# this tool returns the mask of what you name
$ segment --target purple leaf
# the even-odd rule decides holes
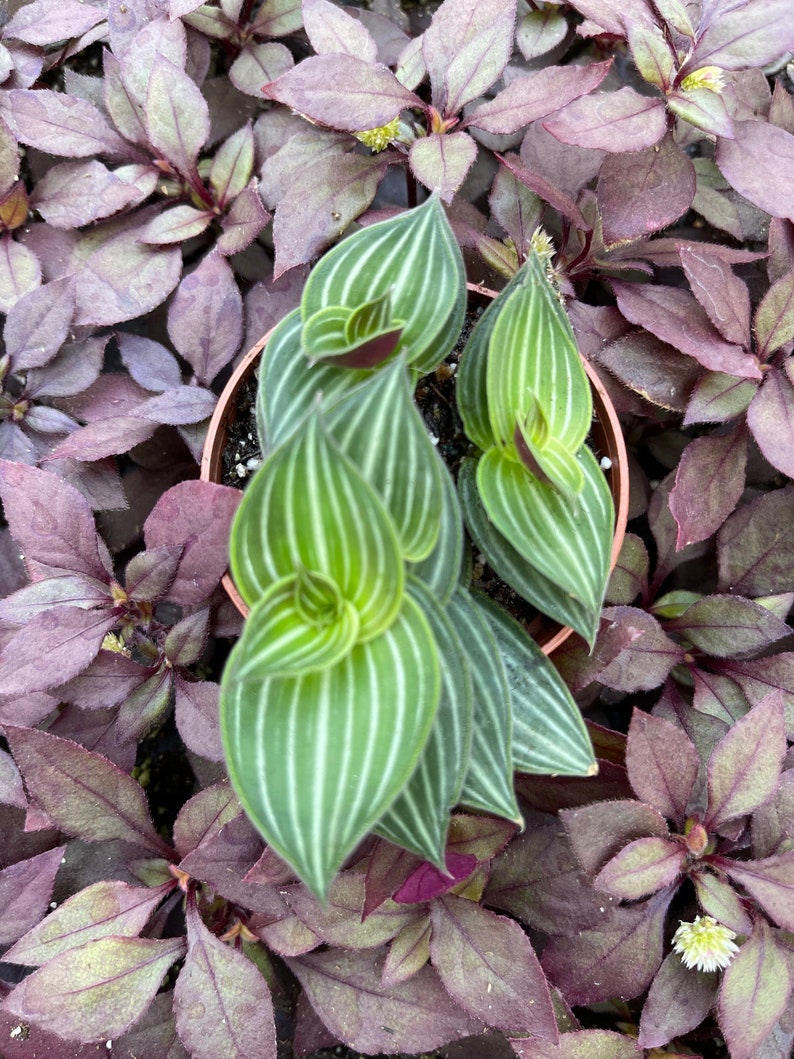
[[[683,636],[698,649],[716,657],[735,658],[758,652],[790,634],[790,628],[771,611],[757,603],[739,596],[726,594],[706,596],[692,603],[679,617],[666,622],[667,629]]]
[[[293,67],[294,61],[291,53],[285,46],[274,42],[250,43],[244,47],[229,69],[229,79],[240,92],[260,99],[263,85],[274,81]]]
[[[794,219],[794,187],[788,177],[794,165],[794,136],[787,132],[762,120],[734,121],[734,139],[718,137],[716,155],[717,165],[732,187],[751,202],[774,217]],[[763,166],[758,165],[758,158],[764,158]]]
[[[0,950],[5,948],[20,937],[43,918],[48,906],[56,877],[66,846],[60,846],[46,852],[11,865],[0,872]],[[6,951],[3,956],[3,962],[13,962]]]
[[[438,192],[444,201],[449,202],[460,187],[474,162],[477,154],[477,145],[473,138],[464,132],[442,134],[432,133],[415,141],[410,150],[409,159],[411,170],[416,178],[427,187]]]
[[[421,919],[405,926],[395,938],[389,947],[389,951],[383,966],[381,984],[387,988],[408,980],[430,960],[429,943],[431,928],[428,919]]]
[[[585,218],[577,206],[570,197],[559,190],[554,183],[538,173],[533,172],[515,160],[515,156],[496,154],[499,160],[520,183],[531,190],[565,217],[580,231],[590,231],[592,226]]]
[[[121,704],[116,721],[116,736],[120,743],[137,742],[157,724],[163,720],[171,702],[172,694],[173,673],[164,660],[156,667],[150,670],[150,674],[125,699]]]
[[[208,608],[204,608],[183,618],[173,626],[166,636],[163,649],[166,657],[172,665],[189,665],[198,661],[207,643],[210,613]]]
[[[762,384],[749,406],[747,414],[747,423],[762,453],[772,465],[790,477],[794,477],[794,394],[794,385],[784,371],[774,368],[765,373]]]
[[[695,170],[692,163],[668,134],[661,142],[644,150],[630,153],[608,155],[600,169],[597,190],[597,198],[603,222],[604,238],[607,243],[617,243],[651,233],[665,227],[675,221],[691,206],[696,186]]]
[[[164,346],[148,338],[126,333],[119,333],[117,337],[120,354],[125,366],[132,377],[139,385],[150,391],[160,392],[179,387],[182,382],[182,375],[180,366],[174,355]]]
[[[744,903],[727,879],[717,876],[706,870],[694,871],[691,876],[698,902],[704,913],[710,915],[719,923],[723,924],[736,933],[746,935],[752,932],[752,920]]]
[[[154,422],[126,416],[120,416],[97,420],[76,430],[53,449],[50,458],[57,459],[71,458],[80,461],[90,461],[99,460],[111,455],[124,453],[146,440],[153,434],[157,426]]]
[[[644,327],[663,341],[668,342],[682,352],[692,357],[707,368],[744,378],[759,379],[761,375],[756,359],[744,352],[740,346],[726,342],[714,329],[707,315],[692,295],[683,290],[662,285],[635,285],[613,280],[613,285],[621,312],[632,323]]]
[[[172,992],[161,992],[156,995],[143,1015],[135,1024],[132,1029],[113,1041],[113,1046],[120,1056],[149,1056],[161,1059],[190,1059],[189,1053],[183,1047],[177,1035],[172,1008]]]
[[[525,134],[520,149],[520,157],[523,164],[529,171],[540,175],[553,184],[568,197],[575,199],[579,191],[596,176],[604,157],[604,152],[573,147],[558,140],[545,130],[542,121],[538,120],[530,125]]]
[[[196,172],[196,159],[201,148],[208,139],[210,128],[208,106],[200,90],[187,74],[162,56],[150,72],[144,117],[152,146],[176,168],[181,175],[192,178]]]
[[[430,912],[432,927],[430,950],[432,962],[444,986],[456,1002],[473,1016],[506,1033],[525,1034],[556,1042],[558,1034],[547,983],[528,938],[519,925],[506,917],[499,916],[466,899],[448,895],[434,902]]]
[[[14,370],[41,367],[53,358],[66,339],[73,316],[75,305],[74,285],[70,278],[52,281],[25,294],[16,302],[7,315],[3,333],[7,352],[13,357]]]
[[[708,315],[711,321],[727,342],[749,348],[751,343],[750,326],[750,298],[746,285],[735,276],[730,266],[705,245],[703,249],[682,245],[679,250],[683,268],[695,296]]]
[[[88,610],[98,607],[112,605],[109,586],[102,582],[76,575],[63,573],[63,576],[48,577],[29,584],[0,600],[0,620],[18,624],[24,624],[37,615],[53,607],[66,606],[73,606]]]
[[[96,381],[101,370],[107,337],[97,336],[78,343],[68,343],[62,347],[57,355],[42,370],[34,369],[27,374],[27,392],[32,396],[49,396],[54,397],[69,396],[86,389]]]
[[[348,54],[373,64],[377,61],[377,47],[369,32],[357,19],[327,0],[304,0],[302,7],[304,28],[314,52],[319,55],[326,54]]]
[[[52,1030],[67,1040],[101,1041],[121,1035],[142,1015],[154,997],[169,966],[186,952],[183,938],[163,940],[107,937],[55,957],[20,983],[6,1001],[7,1009],[43,1028]]]
[[[351,132],[361,131],[385,125],[398,116],[402,109],[417,105],[417,97],[405,88],[388,69],[379,65],[371,65],[364,60],[350,55],[336,54],[310,57],[262,88],[265,95],[282,103],[322,125]]]
[[[774,282],[762,299],[757,309],[754,319],[754,327],[760,357],[765,360],[775,351],[790,342],[794,336],[794,272],[790,272]]]
[[[785,591],[790,587],[790,571],[794,562],[794,540],[792,536],[781,532],[781,527],[794,524],[794,487],[789,486],[762,495],[739,508],[724,524],[718,536],[719,583],[720,589],[753,598]]]
[[[122,167],[114,173],[96,159],[85,162],[67,162],[51,167],[37,183],[30,203],[46,221],[55,228],[72,229],[106,218],[132,205],[139,203],[153,191],[157,181],[156,171],[147,167]],[[123,178],[128,172],[137,179],[127,180]]]
[[[208,837],[219,832],[223,825],[241,813],[240,805],[230,785],[225,780],[217,785],[204,788],[186,802],[179,812],[173,828],[174,843],[180,855],[184,857]]]
[[[41,282],[41,267],[38,259],[34,253],[26,247],[14,241],[8,232],[0,238],[0,312],[7,313],[21,296],[39,286]]]
[[[794,770],[790,768],[782,773],[779,785],[772,798],[754,813],[751,823],[753,850],[756,857],[763,858],[786,850],[790,843],[788,822],[792,817],[794,810]]]
[[[148,672],[148,668],[119,653],[105,650],[101,650],[93,661],[75,678],[57,686],[54,691],[63,702],[73,703],[82,709],[95,710],[117,705],[133,691],[145,678]]]
[[[223,756],[219,720],[219,690],[218,685],[208,681],[190,682],[177,675],[175,679],[175,715],[177,727],[184,743],[192,752],[210,761],[223,761]]]
[[[270,215],[264,208],[259,192],[257,179],[253,179],[248,187],[238,195],[221,221],[222,233],[216,244],[219,252],[225,256],[230,256],[246,249],[270,220]]]
[[[752,812],[766,801],[774,792],[777,786],[786,749],[786,735],[783,708],[780,695],[772,693],[763,700],[744,717],[737,721],[721,740],[712,753],[708,765],[708,810],[703,824],[711,831],[729,821]]]
[[[531,60],[550,52],[563,42],[567,35],[569,27],[568,22],[564,14],[551,8],[528,11],[519,21],[516,32],[516,43],[525,59]]]
[[[36,925],[4,955],[7,960],[29,966],[40,966],[54,957],[102,937],[115,936],[133,937],[139,934],[160,902],[175,887],[173,881],[156,888],[141,888],[119,881],[102,881],[90,885],[70,897],[44,920]]]
[[[701,972],[687,969],[677,953],[669,953],[651,984],[642,1012],[638,1042],[642,1048],[658,1048],[696,1028],[708,1014],[716,999],[719,977],[716,972]]]
[[[661,837],[647,837],[633,840],[605,865],[593,881],[594,887],[621,899],[632,901],[649,895],[675,882],[680,876],[686,855],[686,849],[681,845]]]
[[[6,733],[13,754],[31,795],[58,829],[91,842],[119,839],[170,859],[173,850],[154,831],[143,790],[136,782],[104,758],[87,750],[75,743],[34,729],[19,728],[6,725]]]
[[[194,896],[191,892],[187,902],[188,949],[184,965],[179,974],[174,992],[174,1012],[179,1036],[195,1059],[214,1059],[223,1054],[245,1055],[255,1059],[276,1059],[276,1035],[272,1000],[265,978],[255,964],[210,933],[200,918]]]
[[[632,607],[612,607],[602,611],[602,620],[608,623],[606,629],[599,633],[599,639],[610,640],[610,633],[625,638],[626,642],[611,661],[595,675],[595,679],[611,688],[629,692],[652,689],[663,683],[672,667],[683,660],[683,649],[666,635],[655,618],[641,609]]]
[[[661,814],[649,805],[629,800],[616,800],[593,803],[580,808],[562,811],[560,815],[574,851],[585,872],[590,875],[595,875],[628,843],[640,837],[658,837],[663,838],[669,834],[667,825]]]
[[[4,28],[4,35],[30,44],[44,46],[81,36],[102,20],[104,15],[101,9],[86,6],[75,0],[35,0],[19,10]]]
[[[692,392],[683,422],[686,427],[694,423],[722,423],[739,416],[746,410],[759,385],[754,381],[742,379],[719,372],[711,372],[701,377]]]
[[[182,280],[169,308],[168,315],[168,327],[169,335],[177,350],[192,365],[199,383],[207,386],[238,351],[242,335],[242,300],[230,266],[218,253],[211,253],[205,257],[196,269]]]
[[[74,157],[108,156],[115,158],[129,158],[133,152],[129,144],[120,137],[97,108],[85,100],[64,93],[43,89],[36,90],[20,89],[8,93],[8,100],[17,135],[21,142],[57,156]]]
[[[273,238],[276,251],[275,279],[291,269],[311,261],[330,243],[338,239],[352,221],[362,214],[371,203],[389,162],[388,152],[379,155],[367,156],[351,153],[328,155],[317,161],[312,159],[299,175],[294,176],[288,192],[279,200],[273,227]],[[263,167],[263,183],[268,166]]]
[[[578,99],[543,121],[543,127],[554,136],[563,142],[581,147],[615,153],[640,151],[651,147],[664,137],[667,130],[667,121],[663,99],[641,95],[627,86],[615,92],[593,94]]]
[[[758,903],[765,912],[781,927],[789,931],[794,930],[794,849],[783,853],[760,860],[736,861],[725,859],[724,869],[730,878],[741,885]]]
[[[595,893],[589,880],[582,871],[565,836],[556,825],[532,828],[517,836],[493,863],[484,900],[486,904],[505,910],[529,926],[548,934],[569,935],[602,922],[612,899]]]
[[[78,743],[87,749],[105,756],[124,772],[130,773],[135,765],[137,746],[131,743],[123,744],[116,739],[116,728],[117,710],[111,706],[104,706],[94,710],[85,710],[75,706],[61,704],[58,716],[46,730],[51,733]]]
[[[261,838],[241,812],[218,830],[211,832],[197,848],[184,857],[179,867],[198,880],[206,883],[221,896],[252,911],[263,913],[267,916],[280,917],[284,910],[284,898],[275,886],[263,883],[245,882],[244,876],[262,855],[264,845]]]
[[[690,391],[703,372],[697,362],[646,332],[633,330],[595,351],[595,359],[632,390],[647,400],[661,407],[677,411],[683,411]]]
[[[612,61],[581,66],[552,66],[515,79],[493,99],[481,105],[466,118],[462,126],[471,125],[486,132],[497,134],[510,134],[557,110],[581,96],[594,90],[607,74]]]
[[[158,548],[141,552],[134,556],[127,565],[125,573],[125,589],[130,598],[139,601],[153,601],[163,597],[175,577],[182,551],[179,546]]]
[[[91,508],[75,488],[54,475],[36,468],[0,461],[0,496],[3,500],[6,518],[12,535],[27,559],[75,573],[83,573],[106,583],[112,568],[104,547],[100,548]]]
[[[241,498],[239,490],[200,481],[185,481],[171,488],[159,500],[143,526],[147,548],[186,545],[175,580],[169,590],[167,598],[183,605],[202,603],[209,598],[226,569],[229,532],[232,518]]]
[[[139,236],[140,242],[151,245],[164,245],[183,242],[200,234],[207,228],[214,218],[212,211],[196,209],[187,205],[178,205],[153,217],[141,230]]]
[[[550,981],[561,989],[568,1002],[576,1005],[598,1003],[617,997],[628,1000],[643,993],[660,966],[662,958],[664,920],[673,891],[663,892],[636,906],[613,908],[609,919],[603,926],[583,931],[572,937],[552,937],[543,952],[541,964]]]
[[[774,61],[787,49],[794,49],[794,32],[792,32],[791,11],[786,0],[756,0],[737,9],[734,4],[722,5],[723,11],[715,4],[704,30],[681,72],[688,73],[706,65],[715,65],[727,70],[743,69],[747,67],[762,67]]]
[[[394,902],[402,904],[425,902],[448,892],[461,881],[471,875],[477,866],[477,858],[471,854],[448,852],[445,858],[446,872],[442,872],[438,867],[426,861],[421,864],[407,877],[394,894]]]
[[[187,58],[186,32],[183,23],[177,19],[168,19],[162,9],[158,10],[159,0],[139,0],[136,6],[140,9],[133,14],[127,10],[127,21],[137,25],[122,49],[112,44],[113,51],[120,59],[120,73],[131,97],[142,109],[145,105],[151,74],[163,61],[169,62],[181,72],[185,69]],[[146,10],[149,2],[153,2],[154,10]]]
[[[641,1053],[633,1039],[612,1031],[596,1029],[564,1031],[558,1045],[546,1044],[533,1040],[511,1039],[510,1043],[515,1053],[522,1059],[640,1059]]]
[[[11,756],[3,750],[0,754],[0,804],[17,807],[23,809],[27,809],[27,801],[22,782],[21,776]]]
[[[681,828],[685,822],[688,805],[698,773],[699,757],[695,747],[684,731],[668,721],[646,713],[635,708],[630,723],[626,748],[626,764],[631,785],[640,799],[650,804]]]
[[[725,435],[708,435],[693,439],[683,452],[676,473],[675,484],[669,495],[669,505],[678,527],[676,546],[679,550],[690,544],[706,539],[718,529],[735,508],[744,490],[745,470],[747,451],[745,430],[738,428]]]
[[[433,970],[426,965],[407,981],[388,988],[379,987],[383,958],[377,951],[356,951],[332,950],[285,961],[303,986],[314,1009],[328,1028],[353,1048],[372,1054],[385,1050],[393,1054],[396,1049],[415,1052],[437,1048],[455,1039],[482,1032],[483,1027],[452,1001]]]
[[[147,314],[164,300],[177,284],[181,273],[182,259],[179,247],[155,249],[139,243],[140,230],[155,210],[147,210],[99,225],[83,234],[74,247],[72,262],[77,279],[76,290],[78,302],[75,324],[111,325]]]
[[[776,936],[763,918],[758,916],[752,935],[744,944],[724,973],[718,1004],[718,1020],[732,1059],[757,1059],[759,1048],[786,1008],[792,986],[790,951],[778,943]]]
[[[209,418],[217,406],[217,396],[204,388],[185,385],[177,387],[148,399],[135,408],[134,417],[160,424],[181,425],[199,423]]]
[[[103,62],[104,78],[104,104],[117,129],[131,143],[145,147],[149,144],[147,131],[144,124],[142,107],[134,97],[133,93],[128,89],[123,79],[121,64],[111,51],[105,50]]]

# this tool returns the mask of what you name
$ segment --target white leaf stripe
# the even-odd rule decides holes
[[[442,491],[442,503],[440,531],[434,548],[426,558],[410,567],[411,571],[435,596],[441,604],[445,604],[452,595],[459,579],[463,554],[463,525],[460,506],[455,485],[439,454],[434,449],[434,455],[441,475]]]
[[[486,597],[481,597],[478,602],[498,642],[510,689],[513,727],[512,732],[513,768],[518,771],[536,774],[589,775],[594,770],[595,760],[591,743],[579,709],[555,667],[523,629],[505,610]]]
[[[271,583],[302,568],[323,574],[335,581],[344,597],[356,607],[361,622],[360,639],[378,635],[392,620],[401,602],[404,572],[399,543],[393,523],[378,497],[353,465],[327,435],[314,412],[299,431],[269,457],[247,489],[233,523],[230,553],[232,574],[244,599],[252,607]]]
[[[406,590],[421,607],[434,635],[441,672],[441,692],[438,709],[430,736],[411,779],[375,829],[380,835],[443,867],[445,842],[450,811],[457,803],[468,766],[473,701],[471,679],[465,653],[454,628],[427,587],[415,578],[408,578]]]
[[[435,453],[414,403],[404,363],[397,359],[335,404],[326,419],[329,430],[341,448],[356,465],[384,502],[396,525],[405,558],[415,562],[429,555],[439,535],[443,497],[441,475]]]
[[[543,574],[592,609],[600,608],[608,575],[614,512],[611,496],[602,472],[589,449],[584,445],[577,454],[585,479],[584,487],[573,506],[551,487],[539,482],[520,465],[506,458],[493,448],[480,459],[477,469],[477,486],[486,511],[502,535]]]
[[[509,689],[497,642],[471,594],[458,588],[447,606],[447,611],[460,638],[469,663],[474,701],[472,724],[472,736],[468,766],[460,798],[462,803],[517,821],[521,819],[513,790],[512,739]]]
[[[330,880],[352,849],[388,807],[410,775],[429,734],[439,698],[439,673],[433,636],[419,608],[407,597],[396,621],[380,638],[356,647],[338,664],[315,674],[248,681],[238,679],[239,644],[234,650],[224,674],[221,699],[221,724],[231,779],[248,815],[275,850],[290,863],[315,893],[323,896]]]
[[[465,285],[462,257],[437,196],[431,196],[425,204],[402,215],[363,229],[331,248],[312,271],[303,292],[301,310],[303,322],[327,306],[340,305],[355,309],[392,289],[392,315],[405,322],[398,349],[407,351],[408,360],[423,372],[429,371],[443,359],[452,347],[462,325],[465,306],[463,292]]]
[[[502,536],[487,516],[476,486],[476,460],[468,457],[461,465],[458,478],[459,494],[468,530],[478,547],[485,555],[497,575],[540,611],[562,624],[571,626],[592,645],[601,610],[594,609],[575,599],[544,576]]]

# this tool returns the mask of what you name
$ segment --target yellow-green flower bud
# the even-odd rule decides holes
[[[719,66],[705,66],[686,76],[681,83],[681,88],[686,91],[702,88],[720,95],[725,87],[725,79],[724,72]]]
[[[397,137],[399,130],[399,115],[386,125],[354,133],[356,138],[370,148],[373,152],[377,153],[382,151],[387,148],[392,141]]]

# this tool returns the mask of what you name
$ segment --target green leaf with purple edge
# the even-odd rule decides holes
[[[670,833],[662,815],[649,805],[626,799],[621,800],[597,802],[574,809],[562,810],[560,816],[576,856],[586,873],[594,875],[629,842],[641,837],[654,836],[664,838]]]
[[[535,1040],[511,1039],[510,1043],[515,1053],[522,1059],[640,1059],[641,1053],[634,1040],[616,1032],[597,1029],[563,1031],[558,1044],[545,1043]]]
[[[792,989],[792,975],[790,950],[779,943],[777,935],[761,916],[756,919],[753,934],[744,944],[724,973],[718,1001],[718,1020],[732,1059],[757,1059],[759,1047],[770,1032],[784,1011]]]
[[[414,177],[431,190],[437,191],[443,201],[450,202],[463,183],[477,156],[477,143],[471,136],[464,132],[432,133],[416,140],[411,147],[409,157],[409,164]]]
[[[119,839],[168,858],[172,856],[172,849],[154,830],[143,790],[133,779],[104,758],[71,741],[40,731],[6,725],[6,733],[13,754],[30,794],[59,829],[90,842]]]
[[[195,82],[182,70],[161,56],[150,72],[144,112],[144,118],[152,145],[184,177],[190,179],[196,176],[196,161],[199,152],[209,137],[210,119],[207,103]]]
[[[313,1007],[329,1030],[352,1047],[366,1053],[393,1052],[397,1033],[400,1048],[415,1052],[431,1050],[458,1038],[482,1033],[483,1025],[452,1001],[432,967],[425,966],[405,982],[385,988],[379,985],[383,961],[383,950],[349,952],[339,950],[309,954],[286,962],[305,990]]]
[[[675,889],[671,888],[655,895],[646,901],[629,907],[615,907],[604,925],[579,932],[573,937],[552,937],[543,952],[541,963],[546,974],[563,992],[568,1002],[575,1005],[599,1003],[617,996],[627,1001],[643,993],[656,973],[662,961],[665,917]]]
[[[642,1010],[638,1043],[643,1048],[658,1048],[696,1028],[705,1019],[716,1000],[719,982],[718,972],[704,972],[687,969],[677,953],[669,953],[652,982]]]
[[[789,626],[769,610],[757,603],[737,595],[725,594],[714,594],[697,599],[678,617],[666,622],[667,630],[682,636],[697,649],[718,658],[738,658],[764,650],[790,634]]]
[[[738,934],[746,935],[752,932],[752,920],[740,897],[728,881],[706,870],[705,865],[702,870],[696,870],[691,873],[691,878],[699,904],[704,914],[708,915]]]
[[[720,863],[730,878],[741,885],[756,901],[773,921],[788,931],[794,930],[794,851],[790,851],[759,860],[737,861],[721,858]]]
[[[516,28],[516,43],[525,59],[532,60],[550,52],[563,42],[568,33],[569,27],[565,14],[550,7],[535,10],[531,9],[520,19]]]
[[[55,957],[102,937],[115,936],[133,937],[139,934],[165,896],[175,888],[174,880],[155,888],[136,887],[124,882],[112,880],[93,883],[69,897],[43,920],[26,933],[3,957],[10,962],[31,966],[40,966]]]
[[[223,1054],[245,1055],[255,1059],[277,1059],[276,1032],[270,989],[260,970],[246,956],[227,945],[207,929],[197,909],[195,896],[192,892],[187,899],[187,953],[174,990],[174,1013],[179,1036],[190,1052],[192,1059],[214,1059]]]
[[[116,719],[116,731],[119,742],[137,742],[157,724],[163,720],[172,700],[173,682],[173,670],[167,659],[163,659],[147,679],[140,683],[122,702]]]
[[[41,283],[41,266],[37,257],[30,249],[14,241],[9,233],[5,233],[0,242],[0,311],[7,313],[12,307],[21,295],[38,287]]]
[[[760,358],[765,359],[776,350],[782,347],[794,337],[794,274],[788,274],[781,277],[769,288],[756,309],[753,324]]]
[[[712,830],[729,821],[754,811],[772,795],[777,786],[786,749],[786,734],[783,704],[780,694],[771,693],[735,724],[713,750],[708,763],[708,808],[704,821],[705,828]]]
[[[651,804],[680,828],[683,824],[699,769],[699,758],[696,748],[684,731],[663,718],[634,709],[630,723],[626,748],[626,764],[631,785],[640,799]]]
[[[722,95],[708,88],[696,86],[688,89],[681,87],[668,93],[667,98],[667,105],[671,113],[695,127],[713,136],[733,138],[733,122],[730,112]]]
[[[0,871],[0,948],[6,948],[10,943],[15,942],[44,917],[51,897],[56,875],[61,865],[66,846],[60,846],[29,858],[20,860]],[[3,953],[3,962],[23,962],[10,958],[8,951]]]
[[[506,1033],[527,1035],[554,1042],[559,1038],[547,983],[529,939],[520,926],[512,920],[496,914],[469,900],[449,894],[433,902],[430,911],[432,930],[430,941],[431,960],[443,984],[454,1000],[473,1016]]]
[[[758,384],[754,381],[742,379],[720,372],[709,372],[701,377],[695,384],[691,394],[683,422],[684,427],[696,423],[721,423],[736,418],[746,410],[758,388]]]
[[[116,1038],[127,1030],[145,1012],[155,995],[167,970],[186,951],[184,938],[161,940],[134,938],[105,937],[58,955],[21,982],[7,998],[4,1006],[16,1015],[69,1040],[89,1042]]]
[[[650,148],[664,137],[667,127],[664,101],[656,97],[643,96],[626,86],[614,92],[586,95],[571,103],[542,122],[543,128],[562,142],[584,148],[601,150],[613,153],[634,152]]]
[[[593,881],[594,887],[607,892],[623,900],[637,900],[675,882],[681,874],[686,854],[685,848],[680,844],[661,837],[648,837],[633,840],[605,865]]]
[[[419,971],[430,960],[429,943],[431,928],[428,918],[422,918],[411,923],[404,927],[392,942],[383,965],[381,983],[386,989],[406,981]]]

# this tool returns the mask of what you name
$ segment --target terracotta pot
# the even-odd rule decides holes
[[[612,464],[605,472],[615,505],[616,521],[612,550],[611,567],[616,563],[624,537],[628,515],[629,491],[629,474],[627,454],[617,413],[598,375],[588,362],[584,360],[584,366],[591,383],[593,394],[594,418],[589,442],[599,460],[607,457]],[[223,475],[223,454],[227,441],[229,426],[236,419],[240,393],[245,382],[255,369],[262,351],[270,336],[269,332],[252,347],[239,363],[222,393],[210,423],[201,461],[200,480],[220,483]],[[546,655],[551,655],[574,631],[539,614],[527,629]],[[468,284],[470,306],[486,305],[495,295],[495,291],[473,284]],[[248,609],[228,573],[222,579],[223,586],[234,604],[243,616],[247,616]]]

